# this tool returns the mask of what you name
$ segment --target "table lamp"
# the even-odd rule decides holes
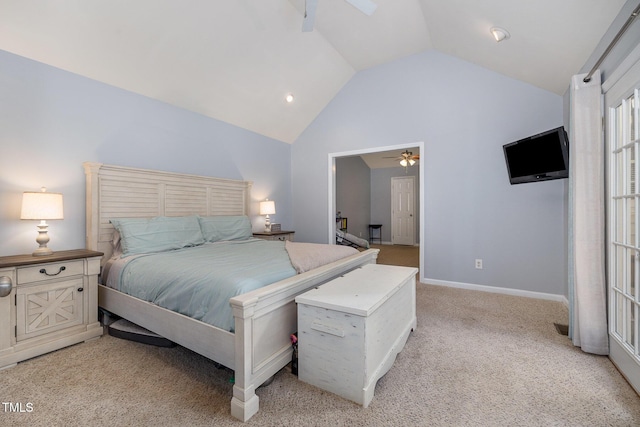
[[[31,254],[35,256],[53,255],[53,251],[46,246],[50,239],[48,233],[46,220],[63,219],[63,197],[61,193],[50,193],[46,192],[46,188],[43,186],[40,192],[24,192],[22,202],[21,219],[28,220],[41,220],[38,226],[38,236],[36,240],[40,247]]]
[[[271,232],[271,226],[270,219],[269,215],[276,214],[275,207],[275,202],[267,199],[264,201],[260,202],[260,215],[266,215],[265,224],[265,232]]]

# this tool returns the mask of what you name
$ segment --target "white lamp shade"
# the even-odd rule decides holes
[[[274,214],[276,213],[275,208],[275,203],[276,202],[267,200],[265,201],[260,202],[260,215],[269,215]]]
[[[22,202],[21,219],[36,220],[47,220],[64,219],[63,214],[63,195],[60,193],[34,192],[24,192]]]

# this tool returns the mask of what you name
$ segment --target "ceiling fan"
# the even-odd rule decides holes
[[[302,28],[303,33],[313,31],[315,17],[318,0],[305,0],[305,10]],[[378,6],[372,0],[344,0],[366,15],[371,16]]]
[[[382,157],[385,158],[392,158],[400,161],[400,165],[404,167],[412,166],[415,164],[416,160],[420,160],[420,155],[413,155],[413,153],[407,150],[403,151],[400,156],[396,157],[393,156],[389,157]]]

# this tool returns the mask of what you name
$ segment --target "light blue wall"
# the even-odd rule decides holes
[[[253,181],[252,198],[252,211],[257,214],[257,202],[267,197],[276,201],[277,214],[271,220],[282,223],[283,229],[293,227],[292,215],[290,154],[291,146],[194,113],[88,79],[5,52],[0,50],[0,242],[0,256],[33,252],[36,247],[36,221],[19,221],[22,191],[38,191],[41,186],[64,195],[64,221],[50,221],[50,247],[55,250],[85,248],[85,191],[83,162],[87,161]],[[263,217],[253,216],[254,228],[261,229],[264,222]]]
[[[563,124],[562,97],[438,52],[428,51],[357,73],[292,146],[293,199],[296,239],[326,243],[328,232],[328,197],[317,196],[328,192],[328,154],[424,141],[424,152],[420,153],[425,170],[420,185],[425,204],[423,237],[424,277],[442,281],[492,286],[562,295],[566,294],[565,203],[565,180],[551,181],[513,186],[509,185],[502,149],[504,144]],[[476,270],[473,263],[476,258],[484,259],[484,270]]]
[[[65,220],[50,222],[51,247],[56,250],[84,247],[84,175],[81,164],[87,160],[121,165],[252,180],[255,213],[258,200],[268,197],[277,201],[276,221],[296,230],[296,240],[323,242],[328,235],[328,153],[425,141],[425,174],[419,183],[425,202],[425,274],[428,278],[561,294],[566,276],[566,257],[561,238],[564,234],[563,181],[509,186],[500,146],[508,142],[562,124],[562,98],[438,52],[426,52],[358,73],[292,147],[208,118],[4,52],[0,51],[0,240],[0,256],[31,252],[35,247],[35,222],[18,220],[22,191],[38,189],[42,185],[65,195]],[[484,258],[485,270],[474,270],[473,259]]]

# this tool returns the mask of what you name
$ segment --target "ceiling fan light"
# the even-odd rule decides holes
[[[402,159],[400,162],[400,165],[404,167],[408,167],[407,166],[408,163],[406,159]]]
[[[496,41],[496,42],[500,42],[506,39],[510,38],[510,33],[506,30],[502,28],[498,27],[491,27],[490,32],[493,36]]]
[[[412,166],[415,164],[415,160],[411,159],[409,159],[409,165]]]
[[[288,103],[292,103],[294,99],[294,98],[293,94],[289,93],[285,96],[285,101]]]

